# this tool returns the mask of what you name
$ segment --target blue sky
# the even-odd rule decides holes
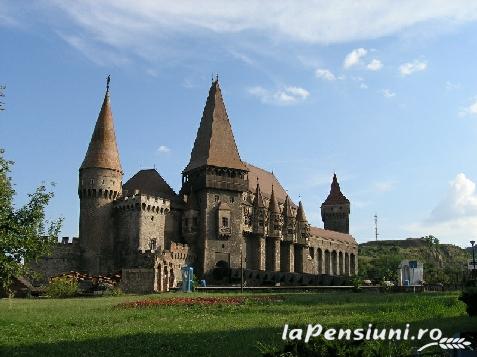
[[[48,210],[49,217],[65,216],[63,235],[77,235],[79,203],[76,192],[78,170],[85,153],[104,94],[106,74],[112,74],[111,97],[119,148],[126,179],[140,169],[155,166],[176,191],[180,184],[180,173],[187,163],[213,74],[217,72],[242,159],[274,172],[295,201],[301,195],[310,223],[321,227],[320,206],[328,193],[332,174],[336,171],[344,194],[352,201],[351,232],[360,243],[373,238],[373,214],[378,213],[381,239],[396,239],[434,234],[443,242],[464,246],[477,237],[477,157],[477,68],[474,61],[477,50],[477,3],[470,1],[247,1],[202,1],[199,9],[195,1],[48,1],[24,2],[0,0],[0,83],[6,85],[6,110],[0,113],[0,146],[5,148],[7,157],[15,161],[14,174],[19,206],[41,181],[54,181],[56,196]]]

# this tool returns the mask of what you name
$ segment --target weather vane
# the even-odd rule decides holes
[[[109,92],[110,80],[112,79],[110,77],[112,76],[108,75],[107,78],[107,92]]]

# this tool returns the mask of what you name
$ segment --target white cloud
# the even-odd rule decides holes
[[[448,191],[441,200],[434,208],[427,219],[409,226],[409,230],[419,235],[433,234],[443,241],[456,243],[462,246],[467,245],[470,239],[477,237],[477,196],[475,183],[471,180],[463,173],[459,173],[449,184]]]
[[[315,74],[316,77],[330,81],[332,81],[336,80],[336,78],[335,76],[330,70],[326,69],[316,69]]]
[[[310,93],[305,89],[300,87],[290,86],[275,91],[271,91],[260,86],[256,86],[248,89],[248,93],[260,99],[264,103],[268,104],[285,105],[297,104],[306,100]]]
[[[446,81],[445,86],[446,90],[450,91],[459,89],[461,87],[460,83],[454,83],[450,81]]]
[[[388,181],[386,181],[376,182],[374,185],[375,190],[379,192],[388,192],[394,189],[397,183],[396,181],[390,180]]]
[[[168,147],[164,145],[161,145],[157,150],[157,152],[160,154],[164,154],[172,152],[170,151],[172,150]]]
[[[359,49],[355,49],[348,54],[346,56],[344,61],[343,66],[346,70],[360,63],[362,57],[363,57],[367,54],[367,50],[363,48],[357,48]]]
[[[384,97],[388,98],[392,98],[392,97],[396,96],[396,93],[391,91],[390,89],[385,89],[381,91]]]
[[[382,69],[383,65],[381,61],[377,59],[373,59],[367,66],[367,69],[373,71],[378,71]]]
[[[321,44],[350,43],[400,34],[420,25],[421,32],[425,31],[425,25],[438,23],[441,28],[448,29],[477,19],[477,2],[469,0],[423,0],[417,1],[369,0],[364,7],[360,1],[319,1],[297,0],[267,1],[260,0],[238,1],[204,0],[200,2],[193,0],[172,1],[158,0],[144,0],[128,1],[124,0],[80,1],[43,0],[33,8],[18,1],[8,5],[8,12],[0,10],[0,18],[12,19],[18,23],[45,22],[55,31],[67,31],[68,36],[79,36],[94,44],[106,45],[118,50],[125,56],[138,57],[148,61],[173,57],[182,59],[185,55],[204,56],[204,52],[196,49],[216,48],[216,44],[226,48],[232,43],[256,42],[251,47],[264,49],[263,38],[273,39],[270,43],[298,42],[309,44]],[[240,42],[227,40],[239,33],[244,35]]]
[[[361,89],[368,89],[368,85],[364,83],[361,83],[360,86]]]
[[[477,98],[473,100],[473,101],[470,105],[460,110],[459,113],[460,116],[473,115],[477,115]]]
[[[427,69],[427,63],[419,60],[415,60],[412,62],[410,62],[402,64],[399,68],[399,70],[402,76],[406,76],[412,74],[412,73],[422,71]]]

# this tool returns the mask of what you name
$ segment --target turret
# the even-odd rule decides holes
[[[296,225],[297,239],[298,243],[302,244],[306,244],[308,243],[308,239],[310,236],[310,225],[307,220],[303,206],[301,201],[300,200],[299,205],[297,210],[296,221]]]
[[[295,232],[296,225],[296,221],[291,208],[291,202],[288,196],[286,196],[282,212],[283,221],[283,225],[282,230],[283,240],[294,242],[296,242],[296,230]]]
[[[121,194],[122,188],[122,172],[116,140],[113,119],[110,102],[109,85],[109,77],[108,75],[107,89],[99,115],[83,162],[79,170],[79,180],[78,193],[80,200],[79,240],[82,253],[82,259],[81,266],[83,270],[91,274],[110,273],[114,271],[114,252],[113,200]]]
[[[321,206],[321,214],[325,229],[339,232],[349,234],[349,224],[350,202],[343,194],[340,189],[336,174],[334,174],[329,195]]]
[[[260,186],[257,179],[257,184],[256,188],[255,195],[253,202],[253,208],[252,229],[252,233],[259,236],[263,237],[266,233],[266,229],[265,227],[267,219],[266,213],[266,209],[261,192]]]
[[[278,238],[282,236],[282,219],[279,207],[275,197],[274,190],[272,184],[272,190],[270,198],[269,206],[268,211],[268,236],[272,237],[276,237]]]

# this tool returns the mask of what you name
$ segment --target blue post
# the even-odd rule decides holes
[[[193,268],[188,266],[185,266],[181,268],[182,278],[182,289],[180,289],[184,292],[191,292],[193,276]]]

